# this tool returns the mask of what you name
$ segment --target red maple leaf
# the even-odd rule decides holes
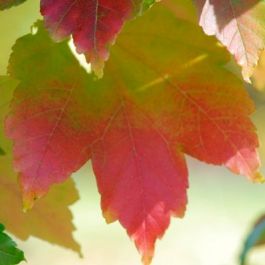
[[[78,53],[85,53],[87,60],[92,65],[92,69],[98,76],[102,76],[102,72],[104,63],[109,57],[109,46],[112,45],[126,20],[141,12],[145,5],[143,0],[138,0],[134,1],[130,0],[83,0],[79,1],[73,0],[61,0],[57,1],[49,0],[41,0],[41,12],[44,17],[46,25],[56,40],[60,40],[70,36],[72,34]]]
[[[20,173],[20,179],[25,205],[31,207],[34,199],[44,195],[53,183],[64,181],[70,174],[80,168],[87,160],[91,158],[102,200],[102,209],[108,222],[119,220],[133,239],[142,255],[145,264],[150,264],[156,239],[162,236],[168,226],[171,215],[183,216],[186,204],[187,172],[184,154],[188,154],[208,163],[227,166],[233,172],[245,175],[255,181],[261,180],[258,173],[259,159],[256,150],[258,143],[255,129],[249,117],[254,107],[241,82],[223,67],[229,58],[222,48],[216,46],[214,41],[205,37],[197,27],[190,23],[177,19],[173,13],[165,7],[160,6],[141,19],[131,23],[120,37],[116,46],[112,51],[112,59],[107,64],[104,78],[96,81],[82,70],[73,57],[65,43],[53,44],[39,24],[37,35],[29,35],[18,40],[10,60],[9,73],[21,81],[16,91],[6,125],[7,134],[14,142],[15,165]]]

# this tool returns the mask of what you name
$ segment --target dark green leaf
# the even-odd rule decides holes
[[[8,235],[3,232],[4,231],[4,227],[1,223],[0,225],[0,265],[12,265],[17,264],[24,260],[25,260],[24,255],[24,253],[20,250],[16,248],[16,244]]]

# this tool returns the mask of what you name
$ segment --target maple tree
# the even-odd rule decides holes
[[[18,39],[13,48],[8,67],[8,77],[0,78],[1,100],[11,103],[0,109],[1,124],[5,127],[5,134],[13,143],[13,155],[9,142],[1,132],[0,167],[1,201],[11,200],[18,210],[20,201],[15,183],[15,175],[11,163],[13,158],[15,170],[19,173],[19,183],[25,210],[31,209],[36,200],[45,195],[54,184],[63,182],[89,160],[91,160],[101,198],[102,211],[107,222],[119,221],[133,240],[141,255],[144,264],[151,264],[156,240],[162,237],[169,224],[171,216],[183,217],[187,204],[188,172],[185,156],[189,155],[207,163],[225,166],[234,173],[244,175],[256,183],[264,180],[259,172],[260,160],[257,151],[259,145],[256,130],[250,118],[255,109],[242,81],[225,67],[231,59],[226,50],[213,38],[206,36],[197,25],[195,5],[190,2],[170,0],[155,4],[155,0],[115,1],[110,0],[84,1],[63,0],[57,1],[41,0],[41,12],[45,20],[36,22],[31,33]],[[235,57],[238,64],[242,66],[243,76],[247,81],[253,75],[264,40],[263,29],[260,16],[264,3],[257,4],[252,1],[208,1],[196,0],[202,26],[207,34],[215,34]],[[0,218],[10,231],[23,239],[32,234],[80,252],[79,246],[72,238],[71,215],[67,207],[78,199],[72,181],[68,180],[60,190],[56,187],[25,216],[21,213],[16,214],[23,226],[17,227],[5,211],[0,213]],[[71,34],[78,52],[84,53],[93,73],[87,73],[78,62],[67,44]],[[42,214],[58,218],[52,227],[42,227],[38,220]],[[0,9],[8,8],[24,1],[0,1]],[[59,234],[58,223],[65,224],[64,230]],[[125,24],[138,15],[144,15]],[[154,4],[150,11],[144,12]],[[55,204],[59,195],[60,201]]]

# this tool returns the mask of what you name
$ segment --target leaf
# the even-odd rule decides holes
[[[7,102],[11,100],[13,91],[18,83],[18,82],[9,78],[10,77],[2,76],[0,74],[0,96],[1,94],[0,100],[0,160],[2,160],[2,158],[1,156],[5,156],[6,154],[6,139],[2,136],[3,132],[4,115],[8,114],[7,113]],[[4,90],[4,86],[8,87]],[[0,173],[1,175],[1,170]]]
[[[102,199],[101,204],[107,222],[119,221],[134,241],[141,254],[145,264],[150,264],[153,254],[155,241],[163,236],[172,215],[182,217],[186,206],[187,172],[184,154],[190,155],[208,163],[224,165],[237,174],[245,175],[253,181],[260,181],[259,169],[259,158],[256,151],[258,144],[255,128],[249,118],[254,109],[254,105],[247,94],[241,81],[223,67],[229,60],[229,56],[214,40],[203,35],[200,28],[186,21],[177,19],[172,9],[159,4],[144,16],[128,24],[112,51],[111,58],[106,65],[104,78],[96,81],[81,68],[72,55],[65,43],[56,44],[50,41],[42,26],[38,23],[38,34],[28,35],[18,40],[13,50],[9,66],[9,74],[21,81],[15,93],[10,113],[6,121],[6,133],[14,142],[15,165],[20,173],[20,179],[25,205],[31,207],[35,198],[44,195],[53,183],[62,182],[73,172],[81,167],[87,160],[91,159]]]
[[[0,225],[0,264],[3,265],[14,265],[20,263],[20,262],[25,260],[24,253],[20,250],[15,247],[17,246],[16,244],[8,235],[4,233],[4,227],[1,223]]]
[[[257,128],[258,132],[259,140],[261,144],[259,149],[259,153],[261,158],[261,164],[263,165],[265,162],[265,144],[264,146],[265,140],[265,125],[264,121],[265,111],[265,91],[260,91],[251,89],[251,95],[254,100],[256,104],[256,108],[257,108],[252,118],[253,118],[253,121]]]
[[[245,241],[243,249],[240,256],[240,264],[243,265],[247,264],[246,259],[249,252],[249,251],[258,246],[261,246],[265,244],[265,215],[262,215],[253,227],[251,231]]]
[[[72,223],[72,215],[68,207],[78,200],[78,196],[73,181],[69,180],[59,187],[54,187],[48,195],[43,199],[37,202],[34,208],[26,213],[22,212],[21,198],[14,173],[10,170],[10,163],[8,167],[2,174],[3,167],[1,164],[0,185],[0,201],[1,205],[0,218],[6,225],[8,230],[22,240],[27,240],[31,235],[49,242],[72,250],[80,254],[80,246],[74,239],[72,234],[75,229],[74,225]],[[0,163],[8,161],[1,159]],[[12,206],[12,210],[10,210],[10,205]]]
[[[14,6],[19,5],[25,2],[27,0],[0,0],[0,10],[8,9],[9,8]]]
[[[83,0],[79,1],[69,0],[60,0],[56,1],[50,0],[41,0],[41,12],[44,17],[46,25],[55,40],[61,40],[72,35],[78,51],[80,53],[84,53],[88,62],[91,63],[92,69],[96,74],[97,76],[101,77],[103,73],[104,62],[109,58],[109,47],[113,44],[125,21],[141,13],[156,1],[154,0],[89,0],[91,1]]]
[[[3,130],[2,126],[14,89],[17,85],[17,81],[11,79],[0,75],[0,140],[6,152],[6,155],[0,157],[0,203],[1,207],[0,212],[0,221],[6,224],[7,230],[20,239],[25,240],[29,238],[29,236],[34,236],[58,245],[66,247],[80,253],[80,247],[73,238],[72,233],[75,229],[72,223],[72,215],[68,207],[78,200],[78,194],[75,188],[73,181],[70,179],[62,185],[55,187],[51,191],[45,198],[37,202],[35,208],[26,213],[22,213],[21,197],[17,182],[17,176],[13,169],[11,151],[11,144],[3,135]]]
[[[200,18],[200,24],[203,28],[206,34],[210,35],[214,35],[227,47],[231,54],[233,54],[237,62],[242,68],[242,75],[247,82],[252,75],[259,58],[260,52],[265,46],[265,22],[264,24],[265,5],[264,1],[254,0],[238,0],[234,1],[228,0],[195,0],[199,10]]]
[[[193,2],[188,0],[189,1],[184,1],[182,0],[180,1],[164,0],[163,3],[167,8],[173,12],[178,19],[185,20],[189,22],[192,22],[197,24],[197,15],[196,11],[197,11]]]

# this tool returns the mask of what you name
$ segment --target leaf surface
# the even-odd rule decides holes
[[[31,206],[34,198],[44,195],[52,184],[63,181],[74,171],[81,167],[87,160],[91,158],[102,200],[103,214],[108,222],[119,220],[134,241],[143,258],[144,264],[149,264],[152,258],[156,239],[161,237],[169,224],[170,215],[182,217],[186,206],[187,172],[184,154],[190,155],[208,163],[224,165],[237,174],[245,175],[253,181],[259,181],[259,158],[256,151],[258,144],[255,128],[249,118],[254,107],[241,82],[223,67],[229,58],[224,49],[217,46],[214,40],[201,33],[200,28],[191,23],[177,18],[172,8],[157,5],[143,17],[128,24],[112,51],[112,57],[106,66],[104,78],[96,81],[82,69],[71,54],[65,43],[56,44],[50,41],[40,24],[36,35],[28,35],[18,40],[10,61],[9,74],[21,81],[16,91],[6,123],[6,133],[14,142],[15,164],[20,173],[20,180],[25,204]]]
[[[242,73],[245,80],[249,81],[249,79],[252,75],[255,67],[258,63],[260,52],[265,46],[265,22],[264,24],[265,5],[264,1],[254,0],[195,0],[199,10],[200,20],[200,24],[203,28],[206,34],[210,35],[214,35],[227,47],[231,54],[233,54],[238,64],[242,66]]]
[[[2,10],[7,9],[20,4],[24,3],[27,0],[0,0],[0,10]]]
[[[155,0],[85,0],[78,1],[72,0],[61,0],[57,1],[49,0],[41,0],[41,12],[44,17],[46,25],[56,40],[60,40],[72,35],[78,51],[80,53],[84,53],[88,62],[91,63],[92,69],[100,78],[103,73],[104,62],[109,58],[109,48],[115,41],[117,35],[121,30],[126,20],[127,20],[141,13],[151,5],[152,5]]]
[[[245,241],[243,249],[240,256],[240,264],[243,265],[247,264],[247,256],[252,249],[259,246],[264,246],[265,242],[265,215],[264,215],[259,218],[259,219],[255,224],[247,237]]]
[[[68,207],[78,200],[78,194],[75,188],[73,181],[70,179],[62,185],[53,188],[49,194],[43,199],[38,201],[33,209],[23,214],[19,188],[17,184],[17,175],[13,169],[12,158],[12,150],[11,143],[3,136],[3,126],[4,118],[8,110],[8,106],[12,97],[13,92],[18,82],[0,75],[0,141],[3,147],[6,152],[5,156],[0,156],[0,202],[1,206],[0,213],[0,219],[6,226],[7,230],[20,239],[25,240],[32,236],[34,236],[58,245],[80,252],[80,247],[73,238],[72,233],[75,229],[72,223],[72,215]]]
[[[4,227],[1,223],[0,225],[0,265],[14,265],[19,263],[24,260],[25,260],[24,255],[24,253],[16,247],[16,243],[6,234],[4,232]]]
[[[257,65],[255,69],[251,78],[252,83],[253,87],[260,91],[265,91],[265,74],[264,76],[265,68],[265,50],[263,50],[260,55],[258,64]],[[261,97],[264,98],[264,95]]]
[[[0,155],[5,155],[5,151],[0,147]]]

